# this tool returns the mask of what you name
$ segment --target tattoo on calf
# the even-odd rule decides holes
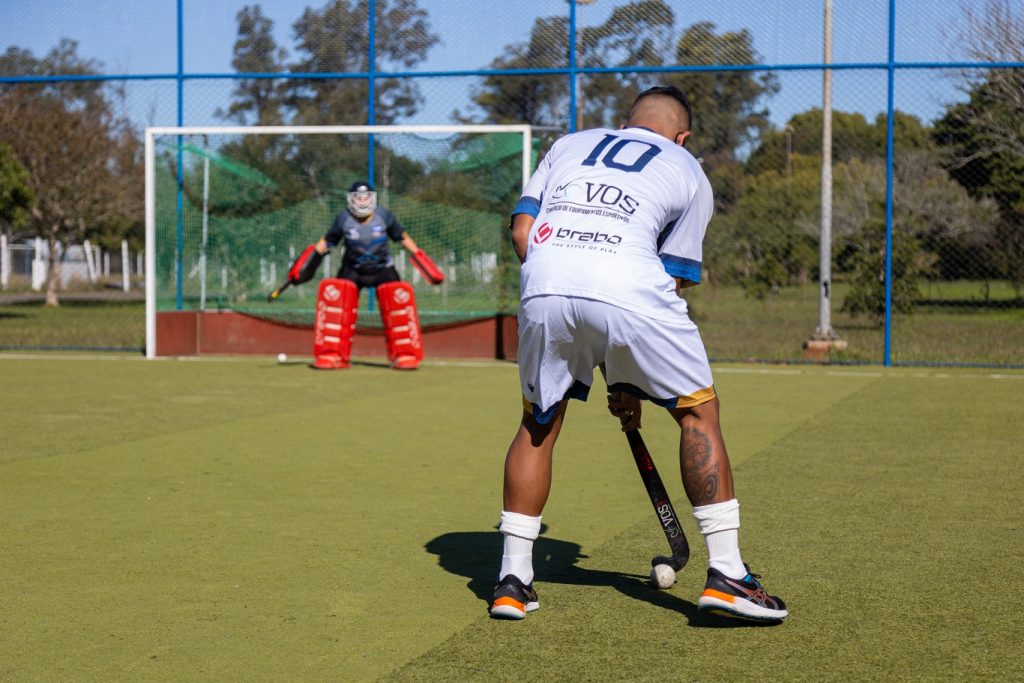
[[[683,472],[684,486],[688,496],[694,505],[708,504],[715,501],[719,490],[719,463],[713,459],[713,448],[712,441],[706,433],[701,430],[693,428],[685,428],[683,435]]]
[[[719,485],[718,467],[716,464],[711,472],[706,475],[701,483],[700,489],[697,493],[697,504],[702,505],[714,503],[718,495]]]
[[[706,433],[693,427],[684,429],[683,438],[683,447],[684,465],[687,470],[700,470],[706,467],[711,459],[713,449],[711,440]]]

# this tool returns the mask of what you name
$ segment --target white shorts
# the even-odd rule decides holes
[[[683,312],[675,322],[653,319],[604,302],[587,299],[552,295],[532,297],[521,302],[519,312],[519,340],[518,361],[524,404],[542,424],[550,421],[560,401],[566,398],[586,399],[593,381],[593,370],[601,363],[605,364],[607,385],[610,391],[624,391],[669,408],[695,406],[715,398],[712,376],[706,353],[696,325]]]

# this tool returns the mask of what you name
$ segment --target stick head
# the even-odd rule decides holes
[[[660,555],[655,557],[651,561],[652,567],[659,565],[667,565],[677,572],[681,570],[688,563],[689,557],[689,553],[683,554],[677,551],[670,557]]]

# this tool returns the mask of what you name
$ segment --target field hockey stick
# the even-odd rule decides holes
[[[690,552],[688,542],[660,476],[638,428],[634,428],[625,432],[636,465],[667,540],[672,551],[671,557],[659,555],[651,560],[652,567],[662,564],[670,565],[674,571],[679,571],[688,563]],[[624,425],[630,418],[620,418]]]
[[[279,298],[282,292],[289,287],[293,282],[289,279],[269,294],[267,298],[268,302],[272,302]]]

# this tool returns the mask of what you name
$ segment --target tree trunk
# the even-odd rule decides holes
[[[49,257],[47,271],[46,306],[59,306],[60,304],[58,293],[60,278],[60,267],[61,255],[57,241],[51,238],[48,242],[49,246]]]

